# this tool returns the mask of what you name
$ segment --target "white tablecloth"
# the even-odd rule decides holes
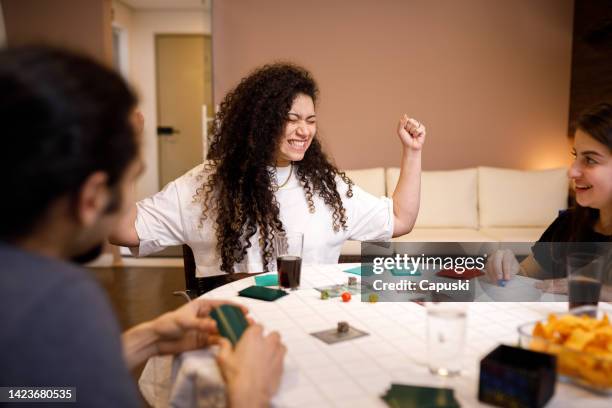
[[[450,387],[463,407],[487,406],[477,400],[479,364],[481,358],[501,343],[517,345],[517,327],[523,323],[544,318],[548,313],[568,310],[566,302],[514,303],[470,303],[468,313],[467,336],[462,375],[455,378],[442,378],[431,375],[426,365],[426,321],[425,308],[413,302],[379,303],[362,303],[357,295],[347,304],[338,299],[321,300],[316,287],[345,282],[350,275],[341,271],[356,265],[339,264],[303,267],[301,288],[274,302],[266,302],[237,296],[238,291],[254,284],[254,278],[248,278],[224,286],[207,293],[205,297],[215,299],[231,299],[249,307],[251,317],[265,325],[266,329],[279,331],[288,349],[283,379],[278,393],[273,402],[275,406],[290,407],[382,407],[386,406],[380,397],[392,383]],[[205,406],[213,401],[223,404],[223,391],[220,374],[212,357],[213,350],[187,352],[178,357],[158,357],[150,359],[139,382],[141,390],[148,402],[155,406]],[[612,399],[603,397],[569,384],[558,383],[549,407],[612,407]],[[337,321],[347,321],[351,326],[368,332],[369,336],[328,346],[308,333],[337,327]]]

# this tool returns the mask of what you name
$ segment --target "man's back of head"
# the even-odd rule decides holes
[[[76,212],[84,184],[91,175],[97,172],[103,175],[104,183],[115,194],[106,207],[106,212],[116,211],[121,204],[121,195],[117,187],[128,167],[138,155],[138,144],[129,118],[137,99],[119,75],[86,57],[47,47],[28,47],[0,51],[0,118],[5,136],[0,154],[0,174],[6,175],[3,184],[6,198],[0,201],[0,240],[12,242],[21,240],[33,233],[49,214],[49,210],[60,198],[73,205]]]

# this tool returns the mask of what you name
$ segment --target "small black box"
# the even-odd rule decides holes
[[[478,399],[484,402],[501,407],[526,408],[537,408],[542,407],[547,403],[554,393],[557,378],[556,369],[556,356],[504,345],[500,345],[481,360]]]

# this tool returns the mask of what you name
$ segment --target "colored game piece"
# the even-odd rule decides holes
[[[378,300],[378,295],[373,293],[369,295],[368,300],[371,303],[376,303]]]
[[[323,300],[325,300],[329,298],[329,292],[326,290],[322,290],[320,293],[320,298]]]
[[[348,278],[348,285],[351,286],[355,286],[357,283],[357,278],[352,276]]]
[[[341,295],[343,303],[344,302],[349,302],[351,300],[351,296],[350,292],[345,292]]]
[[[338,322],[337,329],[338,333],[348,333],[349,329],[349,324],[345,321],[340,321],[342,322]]]

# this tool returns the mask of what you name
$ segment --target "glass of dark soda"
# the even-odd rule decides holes
[[[591,305],[596,306],[599,300],[602,284],[602,279],[604,260],[601,255],[593,253],[575,253],[567,256],[566,261],[568,284],[568,292],[569,308],[571,309],[582,306]]]
[[[298,288],[300,284],[303,243],[303,233],[299,232],[288,232],[282,233],[275,237],[275,247],[277,266],[278,279],[280,287],[294,290]]]

